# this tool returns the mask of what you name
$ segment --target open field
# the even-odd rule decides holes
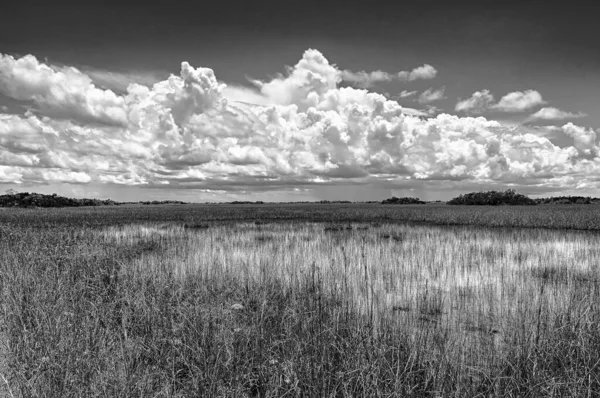
[[[427,397],[450,396],[598,396],[600,392],[600,233],[600,208],[593,206],[484,207],[348,205],[273,205],[247,206],[187,205],[179,206],[6,210],[0,212],[0,277],[2,296],[2,333],[9,342],[3,375],[14,396],[168,396],[249,397],[336,396]]]
[[[24,220],[31,225],[39,227],[73,223],[79,226],[92,227],[148,221],[214,222],[230,222],[264,220],[271,221],[361,222],[405,222],[428,223],[439,225],[469,225],[473,226],[600,230],[600,205],[549,205],[527,206],[449,206],[442,204],[411,205],[351,204],[288,204],[232,205],[190,204],[192,205],[169,205],[157,206],[129,205],[110,207],[54,208],[42,209],[18,209],[0,208],[0,221],[3,225],[12,224],[21,224]]]

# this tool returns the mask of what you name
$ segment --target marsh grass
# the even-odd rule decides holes
[[[346,222],[214,222],[192,219],[184,221],[152,221],[81,228],[75,223],[56,223],[42,229],[13,223],[0,240],[2,304],[10,352],[6,377],[12,389],[23,396],[270,396],[597,396],[600,392],[600,324],[598,268],[600,257],[600,236],[591,233],[529,229],[496,229]]]

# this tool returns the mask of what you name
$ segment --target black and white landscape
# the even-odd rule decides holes
[[[436,1],[366,4],[186,2],[137,5],[97,3],[2,5],[0,15],[0,398],[9,397],[600,397],[600,159],[600,48],[597,42],[597,9],[585,3]]]

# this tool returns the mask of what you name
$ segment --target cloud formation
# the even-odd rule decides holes
[[[415,90],[412,91],[404,90],[399,94],[399,98],[407,98],[415,95],[418,92]]]
[[[568,136],[573,138],[574,142],[574,146],[582,155],[593,156],[595,157],[598,153],[597,136],[593,129],[589,129],[579,126],[575,125],[572,123],[566,123],[562,128],[563,132]]]
[[[587,116],[586,114],[580,112],[578,113],[566,112],[554,107],[544,107],[539,110],[531,115],[528,120],[531,121],[545,120],[552,121],[580,118]]]
[[[99,87],[119,92],[126,92],[129,85],[133,83],[150,86],[159,81],[162,80],[157,74],[145,72],[131,72],[127,73],[104,70],[92,68],[85,68],[81,71],[91,78],[93,83]]]
[[[504,112],[522,112],[546,103],[542,98],[541,94],[534,90],[528,90],[524,91],[518,91],[509,93],[502,97],[500,100],[493,108]]]
[[[459,112],[463,112],[476,114],[480,114],[489,109],[493,106],[494,101],[494,97],[489,90],[476,91],[478,92],[473,93],[471,97],[463,100],[459,100],[455,107],[455,111]]]
[[[426,104],[443,99],[446,97],[444,95],[445,87],[442,88],[437,90],[430,88],[421,93],[419,97],[418,102],[422,104]]]
[[[416,68],[409,72],[399,72],[398,77],[403,80],[413,81],[420,79],[431,79],[435,78],[437,74],[437,70],[432,66],[428,64],[424,64],[424,65]]]
[[[360,88],[369,88],[375,83],[382,82],[386,82],[394,80],[403,81],[413,81],[421,79],[425,80],[435,78],[437,74],[437,70],[432,66],[428,64],[423,64],[425,65],[416,68],[411,71],[402,71],[392,74],[379,70],[371,72],[360,71],[358,72],[353,72],[349,70],[345,70],[341,71],[341,80],[348,82],[353,83]]]
[[[18,100],[30,100],[36,105],[41,113],[69,119],[73,118],[86,122],[94,122],[126,126],[127,122],[126,112],[123,98],[117,95],[113,91],[98,89],[92,82],[91,78],[75,68],[68,67],[59,69],[39,62],[34,56],[29,55],[16,59],[9,55],[0,54],[0,93]]]
[[[518,91],[512,92],[505,95],[496,103],[494,103],[494,97],[489,90],[484,90],[473,93],[471,97],[463,100],[459,100],[455,107],[456,112],[464,112],[474,114],[480,114],[489,110],[504,112],[521,112],[529,110],[538,106],[546,104],[540,93],[534,90]]]
[[[564,133],[573,138],[573,146],[559,147],[546,138],[481,117],[461,117],[445,114],[429,117],[401,107],[397,102],[365,89],[340,86],[343,72],[316,50],[307,50],[298,63],[283,74],[266,81],[254,80],[255,89],[228,86],[218,81],[212,70],[182,62],[179,74],[149,86],[130,83],[124,95],[96,88],[88,76],[75,69],[55,69],[30,56],[17,59],[2,55],[0,82],[2,93],[14,98],[32,100],[40,109],[22,115],[0,114],[0,182],[23,183],[48,183],[65,182],[75,184],[99,183],[230,191],[300,188],[330,184],[379,184],[383,186],[400,186],[412,181],[468,181],[474,183],[524,183],[546,187],[577,183],[577,177],[600,171],[595,131],[570,124],[563,126]],[[504,107],[526,108],[533,97],[525,92],[520,95],[505,96],[499,103]],[[491,94],[482,91],[477,99],[463,106],[470,109],[493,102]],[[415,72],[414,76],[427,76],[426,68]]]

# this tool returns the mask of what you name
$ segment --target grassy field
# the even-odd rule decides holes
[[[274,204],[252,205],[195,205],[130,205],[103,207],[29,209],[0,208],[0,221],[5,225],[20,225],[24,221],[37,227],[54,226],[58,224],[75,224],[82,227],[95,227],[128,223],[172,221],[191,222],[207,222],[272,221],[359,222],[426,223],[440,225],[465,225],[489,227],[508,227],[595,230],[600,230],[600,205],[549,205],[527,206],[450,206],[436,203],[424,205],[339,204]]]
[[[600,396],[600,233],[600,206],[483,207],[351,205],[305,205],[232,205],[130,206],[103,208],[0,210],[0,286],[2,294],[2,334],[8,342],[1,382],[13,396],[66,397],[188,397],[351,397]]]

